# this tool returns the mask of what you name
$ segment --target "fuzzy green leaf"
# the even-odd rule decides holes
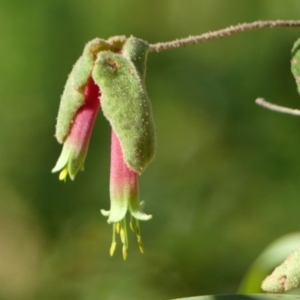
[[[143,40],[133,37],[129,37],[123,47],[122,51],[122,55],[132,62],[135,66],[140,76],[142,83],[144,83],[146,72],[146,64],[148,52],[149,44]]]
[[[76,62],[68,78],[62,95],[58,113],[57,121],[56,126],[56,131],[55,135],[59,143],[63,143],[68,135],[70,129],[74,118],[76,113],[80,107],[84,104],[85,99],[84,94],[85,87],[89,78],[91,74],[96,56],[99,51],[112,49],[112,45],[109,44],[104,40],[96,38],[86,44],[83,53]]]
[[[144,83],[144,77],[147,46],[139,40],[135,41],[130,37],[124,45],[124,49],[122,54],[117,54],[110,51],[99,51],[93,72],[93,79],[100,88],[101,92],[101,104],[103,113],[110,123],[119,138],[122,148],[125,161],[128,167],[140,174],[154,157],[156,148],[156,143],[154,121],[152,115],[151,104],[146,91]],[[130,45],[126,44],[129,40]]]

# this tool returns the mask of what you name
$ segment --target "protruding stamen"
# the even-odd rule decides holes
[[[133,231],[136,235],[139,248],[141,253],[144,253],[144,247],[142,241],[140,229],[139,222],[136,218],[134,224],[132,223],[134,222],[131,222],[131,227]],[[130,220],[132,221],[134,220]]]
[[[145,251],[144,245],[143,245],[141,233],[139,221],[138,220],[134,220],[136,221],[135,224],[135,232],[136,236],[140,251],[142,252],[140,253],[144,253]]]
[[[120,238],[122,243],[125,244],[125,236],[124,229],[122,226],[119,233],[120,233]]]
[[[126,260],[127,258],[128,250],[127,252],[128,248],[124,245],[123,244],[122,251],[123,259]]]
[[[120,229],[121,225],[119,222],[115,224],[117,226],[115,228],[118,235],[120,233]]]
[[[127,250],[128,248],[128,235],[127,231],[126,216],[121,222],[121,226],[120,235],[122,242],[126,248]]]
[[[116,242],[112,242],[109,253],[110,253],[110,256],[113,256],[116,249],[117,242],[116,244]]]
[[[109,252],[111,256],[113,256],[117,246],[116,235],[119,234],[120,236],[121,241],[123,245],[122,248],[122,255],[124,260],[126,260],[128,253],[129,244],[128,240],[127,223],[126,217],[119,222],[111,224],[113,225],[113,235],[111,247]],[[140,250],[141,253],[144,253],[144,246],[142,241],[139,223],[139,221],[133,217],[131,217],[130,223],[130,227],[133,232],[135,233],[137,240],[138,246]]]
[[[134,233],[135,231],[133,221],[133,219],[131,215],[129,226],[130,224],[130,228]]]
[[[140,229],[139,222],[136,218],[135,231],[135,232],[138,238],[140,237],[141,239],[141,234]]]
[[[116,240],[116,234],[119,234],[120,236],[121,241],[123,245],[122,250],[123,259],[126,260],[127,256],[128,248],[128,238],[127,233],[126,216],[124,219],[119,222],[115,223],[113,223],[113,238],[112,243],[110,249],[110,254],[112,257],[114,253],[116,248],[117,243]]]
[[[144,248],[141,237],[138,237],[137,239],[139,248],[141,253],[144,253]]]
[[[114,252],[115,252],[117,243],[116,240],[116,224],[113,224],[113,233],[112,242],[109,253],[110,253],[110,256],[113,256]]]
[[[65,166],[59,174],[59,180],[63,181],[67,181],[66,180],[68,173],[68,166]]]

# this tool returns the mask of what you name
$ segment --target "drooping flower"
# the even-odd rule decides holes
[[[97,114],[100,107],[100,103],[99,99],[100,95],[99,87],[95,84],[93,79],[90,77],[84,91],[85,102],[77,111],[66,140],[65,140],[61,154],[55,166],[52,171],[53,172],[61,171],[59,177],[60,180],[66,180],[68,174],[73,181],[75,176],[79,170],[83,170],[86,156],[92,131]]]
[[[154,157],[156,146],[155,130],[150,101],[147,95],[144,81],[148,44],[144,41],[131,37],[126,40],[122,37],[114,37],[106,41],[97,38],[87,44],[82,55],[75,64],[66,84],[59,110],[56,129],[56,137],[59,142],[64,144],[62,152],[52,172],[61,171],[58,179],[65,180],[68,174],[73,180],[78,171],[82,169],[87,152],[90,138],[96,116],[101,105],[103,113],[112,127],[110,181],[110,211],[101,210],[102,214],[108,217],[108,223],[113,224],[113,239],[109,254],[114,255],[116,247],[116,235],[119,234],[123,245],[123,259],[127,258],[128,242],[126,216],[128,210],[131,216],[130,227],[137,237],[139,247],[142,253],[143,249],[139,225],[139,220],[148,220],[153,216],[145,214],[142,210],[143,204],[139,198],[138,177]]]
[[[112,130],[111,141],[111,152],[110,175],[110,194],[111,204],[110,211],[101,210],[102,214],[108,217],[108,223],[113,223],[113,239],[110,251],[111,256],[114,254],[117,242],[116,241],[116,234],[120,234],[121,241],[123,245],[122,251],[124,260],[127,256],[128,242],[127,232],[126,215],[128,209],[131,215],[130,227],[137,237],[138,244],[141,252],[144,253],[139,226],[139,220],[148,220],[153,217],[150,215],[146,215],[142,210],[143,203],[139,200],[138,173],[128,167],[124,160],[121,145],[116,133]]]

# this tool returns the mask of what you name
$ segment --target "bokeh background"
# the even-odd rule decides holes
[[[299,19],[300,0],[271,1],[267,0],[154,0],[150,1],[72,0],[0,0],[0,7],[0,229],[0,299],[9,300],[53,299],[57,300],[132,299],[166,299],[197,295],[235,292],[248,268],[265,247],[276,238],[299,229],[300,196],[300,118],[270,112],[254,104],[255,97],[261,96],[275,103],[291,107],[300,107],[300,101],[290,69],[290,51],[293,43],[300,35],[300,29],[268,29],[246,33],[199,45],[160,53],[151,53],[148,60],[147,87],[152,103],[157,126],[158,148],[156,159],[140,179],[141,198],[146,201],[145,212],[153,214],[153,220],[141,224],[146,253],[140,255],[134,236],[130,234],[130,248],[127,262],[122,261],[120,246],[114,257],[110,258],[108,252],[111,241],[111,227],[100,214],[100,208],[109,209],[109,174],[110,130],[107,122],[100,113],[96,122],[84,171],[79,174],[74,182],[62,183],[50,172],[60,153],[61,147],[54,138],[55,118],[64,84],[73,64],[81,53],[85,43],[95,37],[107,38],[113,35],[134,35],[153,43],[198,34],[243,22],[249,22],[261,19]]]

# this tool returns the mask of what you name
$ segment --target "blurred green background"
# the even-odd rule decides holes
[[[110,131],[107,121],[99,114],[94,130],[84,171],[79,174],[74,182],[60,183],[56,175],[50,173],[61,151],[61,146],[54,139],[55,120],[60,98],[67,76],[87,41],[95,37],[107,38],[113,35],[134,35],[153,43],[218,29],[241,22],[249,22],[261,19],[299,19],[300,0],[271,1],[267,0],[154,0],[150,1],[132,0],[115,1],[109,0],[47,0],[0,0],[0,80],[0,196],[0,300],[53,299],[57,300],[132,299],[166,299],[196,295],[235,292],[247,269],[266,245],[282,235],[299,229],[300,193],[300,118],[273,113],[255,105],[254,101],[259,95],[275,103],[291,107],[300,107],[300,102],[290,70],[290,50],[294,41],[300,36],[300,29],[268,29],[241,34],[200,45],[148,55],[147,85],[157,123],[158,149],[156,158],[140,180],[141,198],[146,201],[146,212],[153,214],[153,220],[141,224],[146,253],[140,255],[134,236],[130,234],[130,248],[127,262],[122,261],[120,246],[114,257],[110,258],[108,252],[111,241],[111,228],[100,214],[99,208],[109,209],[109,157]]]

